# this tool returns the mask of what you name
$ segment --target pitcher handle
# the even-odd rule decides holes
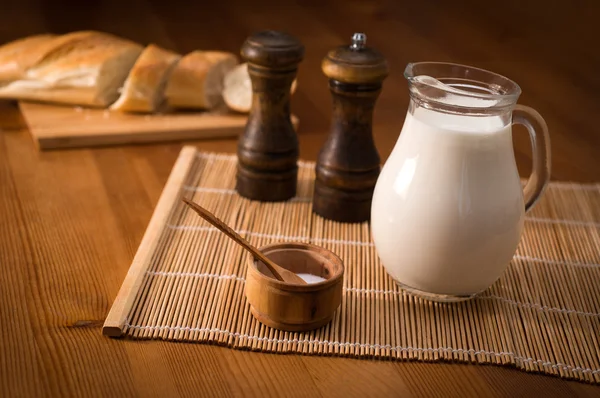
[[[548,128],[546,123],[540,114],[532,108],[517,104],[514,109],[512,118],[513,124],[520,124],[526,127],[529,133],[531,142],[533,164],[532,173],[527,182],[524,189],[525,212],[529,211],[536,203],[544,191],[550,179],[551,169],[551,164],[550,141]]]

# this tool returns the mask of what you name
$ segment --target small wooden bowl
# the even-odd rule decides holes
[[[261,262],[249,257],[248,261],[246,285],[246,296],[251,308],[251,312],[258,321],[268,326],[285,331],[304,331],[316,329],[328,323],[332,318],[335,311],[341,303],[342,293],[344,268],[342,260],[336,255],[327,249],[318,246],[302,243],[279,243],[261,247],[260,250],[269,258],[281,266],[296,273],[307,273],[327,279],[321,282],[303,285],[286,283],[275,279],[266,266]]]

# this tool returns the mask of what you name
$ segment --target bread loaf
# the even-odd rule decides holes
[[[80,31],[58,36],[53,34],[43,34],[35,35],[13,41],[0,46],[0,86],[20,79],[25,79],[27,71],[36,64],[47,54],[54,49],[66,43],[78,40],[96,32],[90,31]]]
[[[248,71],[248,66],[246,62],[237,66],[228,73],[226,75],[224,79],[223,97],[226,104],[231,110],[244,113],[248,113],[251,109],[253,93],[251,80]],[[291,87],[291,95],[295,92],[297,85],[297,81],[293,80]]]
[[[47,51],[48,44],[52,42],[55,36],[50,34],[41,34],[13,41],[3,45],[0,48],[0,85],[4,85],[13,81],[24,77],[27,69],[40,60]]]
[[[164,91],[167,80],[173,68],[181,57],[175,53],[161,48],[155,45],[151,44],[144,49],[131,70],[122,88],[120,97],[110,108],[116,110],[130,112],[155,112],[164,103]]]
[[[195,51],[184,56],[174,69],[168,81],[165,93],[166,100],[169,106],[175,108],[204,109],[211,109],[222,103],[223,78],[238,62],[236,56],[228,52],[206,51]]]
[[[54,44],[49,45],[50,49],[33,65],[27,69],[24,77],[0,88],[0,98],[7,98],[54,102],[58,103],[105,107],[114,102],[119,96],[118,91],[136,60],[144,48],[133,42],[110,34],[92,31],[73,32],[56,38]]]

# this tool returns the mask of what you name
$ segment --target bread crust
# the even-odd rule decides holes
[[[131,70],[122,88],[120,97],[111,107],[111,109],[128,112],[155,112],[160,108],[164,101],[164,91],[167,80],[176,64],[180,60],[181,56],[174,52],[162,48],[153,44],[149,44],[143,51]]]
[[[129,40],[120,38],[111,34],[93,31],[79,31],[56,37],[49,42],[47,50],[34,65],[28,68],[21,79],[14,81],[0,89],[0,98],[22,99],[82,105],[105,107],[118,99],[118,90],[122,85],[135,61],[143,49],[142,46]]]
[[[18,39],[0,46],[0,85],[4,85],[13,81],[26,78],[28,70],[41,61],[47,54],[69,42],[75,41],[98,32],[90,31],[79,31],[63,35],[47,34],[40,34]]]
[[[223,78],[238,62],[237,58],[233,53],[214,51],[194,51],[184,56],[173,70],[166,87],[165,94],[167,104],[172,108],[201,109],[213,109],[222,103]]]
[[[4,85],[12,81],[23,78],[27,69],[28,69],[40,60],[47,51],[49,46],[55,37],[55,35],[49,34],[41,34],[19,39],[18,39],[0,46],[0,84]]]

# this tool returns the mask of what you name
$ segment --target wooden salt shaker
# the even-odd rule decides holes
[[[297,180],[298,139],[290,118],[290,93],[291,85],[296,76],[297,68],[304,55],[304,47],[296,38],[285,33],[274,31],[261,31],[250,36],[242,46],[241,55],[248,63],[248,70],[252,83],[253,101],[245,130],[238,143],[238,164],[236,189],[240,195],[250,199],[262,201],[282,201],[295,197]]]
[[[388,65],[383,56],[374,49],[366,47],[366,34],[354,33],[351,46],[341,46],[329,52],[322,62],[322,70],[329,79],[329,87],[333,97],[333,117],[330,133],[320,152],[316,166],[316,177],[313,204],[313,211],[325,218],[341,222],[361,222],[369,220],[373,192],[380,170],[380,158],[372,137],[372,119],[374,106],[382,87],[382,83],[388,74]]]

